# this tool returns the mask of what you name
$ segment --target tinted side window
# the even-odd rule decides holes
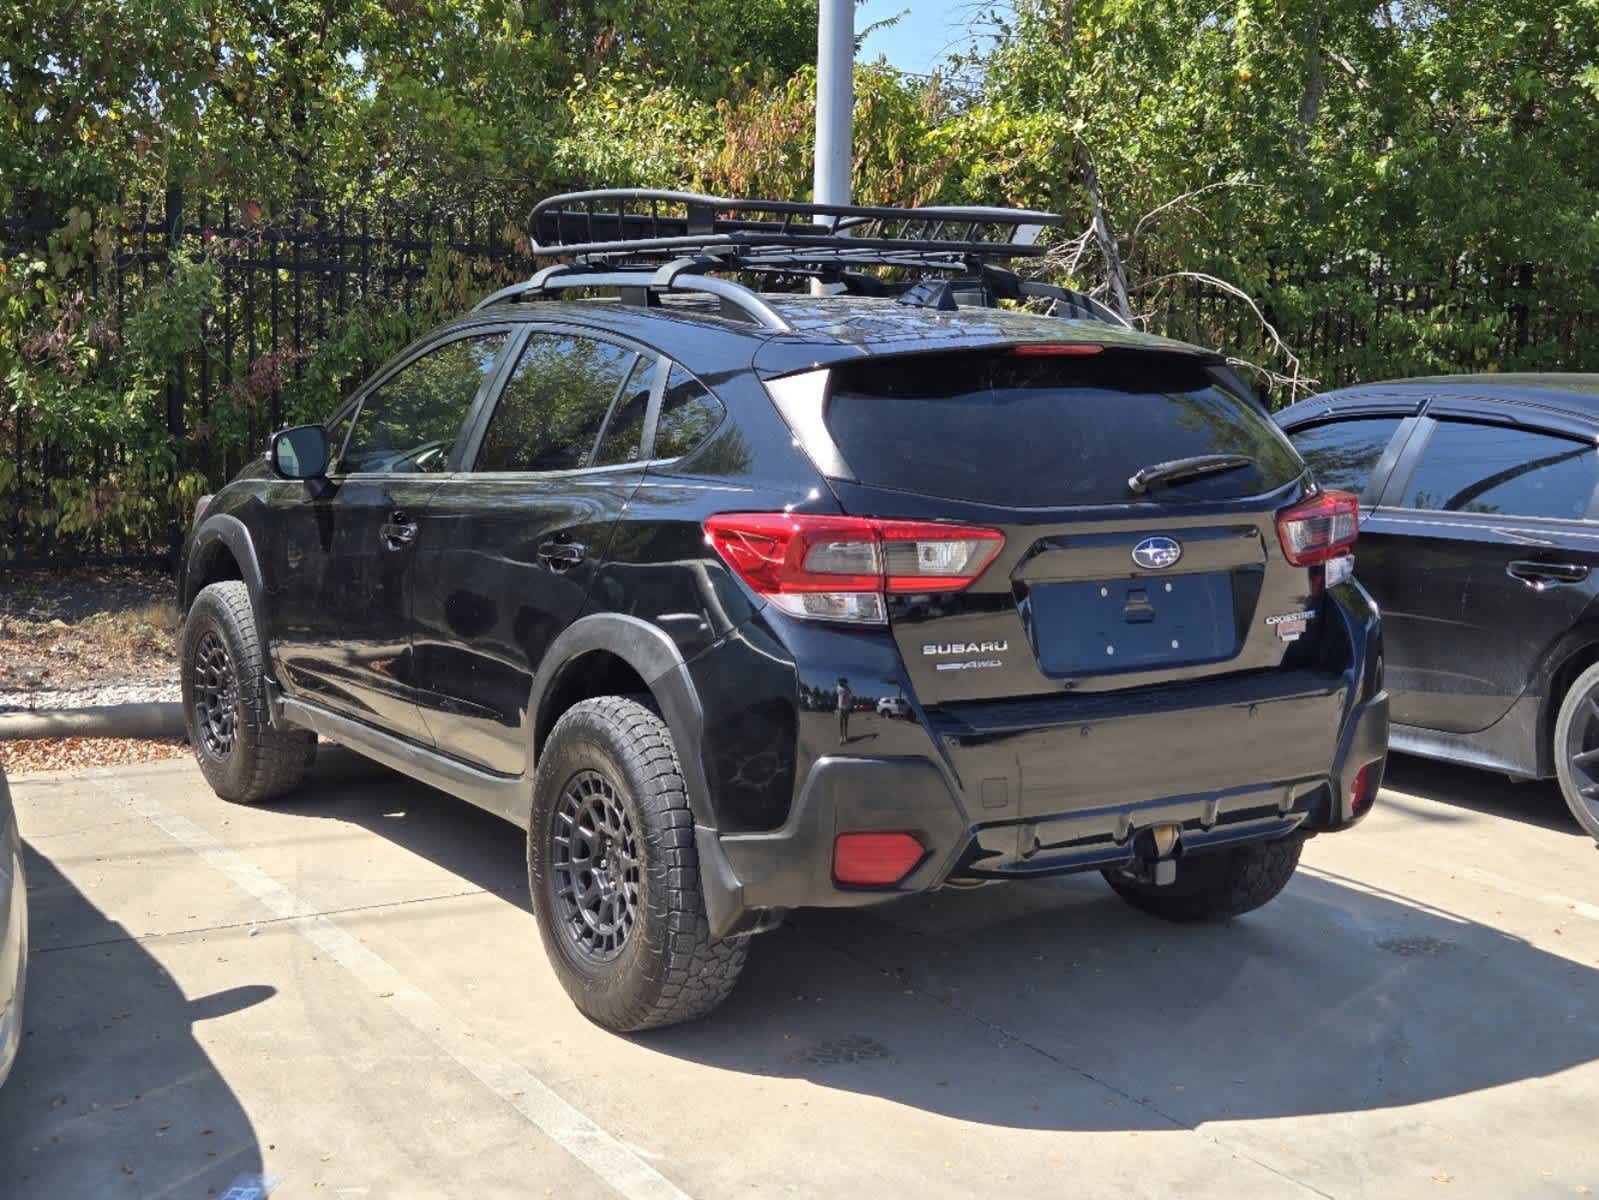
[[[640,356],[603,433],[595,459],[595,466],[619,465],[639,460],[641,456],[642,433],[655,369],[655,360]]]
[[[1316,478],[1324,487],[1362,493],[1366,487],[1372,472],[1402,420],[1400,416],[1377,416],[1336,421],[1312,426],[1291,432],[1289,436],[1302,457],[1311,468]]]
[[[652,457],[658,459],[677,458],[693,450],[711,434],[721,422],[725,411],[723,405],[695,379],[679,367],[674,366],[668,378],[661,405]]]
[[[1599,453],[1592,444],[1527,430],[1441,420],[1432,434],[1407,490],[1403,506],[1419,509],[1575,519],[1585,517],[1599,476]]]
[[[571,334],[534,332],[501,395],[486,432],[476,467],[477,471],[543,471],[567,469],[586,465],[603,421],[635,357],[633,352],[611,344]]]
[[[484,379],[491,371],[507,335],[498,333],[460,339],[437,348],[403,368],[363,400],[339,469],[344,472],[411,472],[443,470],[451,446]]]

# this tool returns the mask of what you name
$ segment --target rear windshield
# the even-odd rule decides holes
[[[828,431],[862,484],[1004,506],[1047,507],[1132,502],[1128,479],[1143,466],[1201,455],[1241,453],[1257,465],[1157,488],[1147,497],[1161,502],[1227,499],[1255,495],[1287,484],[1304,469],[1293,447],[1252,401],[1221,385],[1218,369],[1181,356],[1108,350],[1093,356],[968,353],[879,359],[836,369],[826,413]]]

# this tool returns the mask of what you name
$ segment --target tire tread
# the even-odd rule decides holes
[[[193,729],[189,729],[191,745],[209,783],[224,799],[243,804],[261,803],[292,790],[302,779],[316,737],[307,731],[275,729],[270,718],[266,664],[246,584],[233,580],[209,584],[197,596],[185,624],[180,668],[185,672],[185,721],[192,719],[187,688],[190,652],[208,618],[214,619],[236,660],[233,665],[238,688],[240,735],[233,752],[248,754],[242,778],[237,778],[205,755]]]
[[[746,941],[712,939],[701,889],[694,821],[675,745],[662,719],[638,700],[618,695],[582,700],[560,717],[546,742],[545,763],[555,762],[557,745],[566,738],[590,735],[584,726],[593,727],[607,750],[628,759],[641,786],[634,798],[653,859],[665,866],[666,895],[654,899],[664,916],[662,944],[637,961],[653,963],[660,975],[636,982],[654,985],[631,988],[621,997],[609,993],[603,1000],[567,986],[580,1008],[609,1029],[633,1032],[691,1021],[716,1009],[732,991],[748,957]],[[530,883],[538,897],[533,832],[529,835]],[[542,765],[534,787],[545,790],[559,784]],[[547,944],[562,935],[546,926],[543,931]],[[559,965],[558,949],[551,945],[552,961]],[[535,818],[531,830],[543,828]]]

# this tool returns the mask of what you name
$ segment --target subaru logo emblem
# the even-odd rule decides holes
[[[1144,539],[1135,545],[1131,552],[1132,559],[1138,566],[1152,570],[1166,569],[1176,564],[1182,556],[1182,545],[1173,538],[1163,536],[1153,536]]]

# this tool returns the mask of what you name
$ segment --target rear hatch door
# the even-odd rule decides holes
[[[923,705],[1120,689],[1279,667],[1299,634],[1314,636],[1312,572],[1286,562],[1277,539],[1276,514],[1302,494],[1304,467],[1291,445],[1218,363],[1192,355],[1112,348],[1038,346],[1008,350],[879,358],[832,369],[824,410],[838,468],[832,487],[846,511],[856,515],[956,521],[996,529],[1005,537],[1004,549],[977,581],[959,593],[891,595],[889,622]],[[1240,460],[1226,469],[1178,475],[1140,489],[1129,483],[1145,467],[1224,455]]]

